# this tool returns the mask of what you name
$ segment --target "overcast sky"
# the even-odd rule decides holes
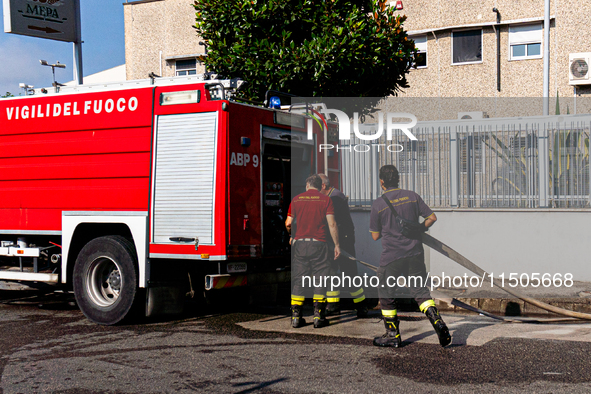
[[[0,95],[4,95],[7,91],[17,95],[23,91],[18,87],[20,82],[39,87],[50,87],[52,82],[51,68],[40,65],[39,60],[43,59],[51,63],[58,61],[67,65],[66,69],[56,69],[56,78],[58,82],[67,82],[73,80],[73,44],[51,40],[4,33],[4,23],[2,14],[0,34]],[[125,64],[123,7],[124,0],[81,0],[81,9],[83,50],[83,66],[84,76],[120,65]]]

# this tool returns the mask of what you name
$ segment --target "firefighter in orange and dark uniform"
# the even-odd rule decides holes
[[[325,315],[326,309],[325,283],[320,282],[330,274],[330,260],[328,255],[327,236],[327,227],[335,244],[334,253],[335,260],[340,256],[340,250],[337,225],[334,216],[334,211],[331,199],[320,193],[322,181],[318,175],[312,175],[306,179],[306,191],[294,197],[290,205],[286,222],[287,231],[291,234],[292,221],[295,217],[297,224],[296,234],[292,235],[292,293],[291,298],[292,320],[292,326],[297,329],[305,324],[302,314],[302,308],[305,298],[302,276],[311,277],[314,285],[314,327],[318,328],[330,325]]]

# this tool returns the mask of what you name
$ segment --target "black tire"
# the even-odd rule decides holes
[[[138,294],[137,256],[133,244],[122,236],[106,236],[94,239],[86,244],[80,252],[76,260],[73,275],[73,284],[76,301],[83,314],[94,323],[105,325],[114,325],[124,320],[130,313]]]

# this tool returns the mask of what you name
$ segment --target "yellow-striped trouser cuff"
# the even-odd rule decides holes
[[[434,307],[436,306],[434,300],[431,299],[424,302],[419,306],[420,311],[424,313],[429,307]]]
[[[304,296],[299,296],[291,294],[291,305],[303,305],[305,298]]]
[[[313,299],[314,302],[326,302],[326,297],[324,295],[314,294]]]
[[[361,287],[358,291],[350,293],[351,296],[354,297],[360,296],[364,292],[362,288]]]
[[[353,299],[354,303],[359,303],[365,300],[365,295],[361,295],[363,296]]]
[[[336,303],[340,302],[340,291],[336,290],[338,291],[327,291],[327,302],[332,303]]]
[[[382,310],[382,316],[387,317],[392,317],[397,316],[397,311],[396,309],[394,310]]]

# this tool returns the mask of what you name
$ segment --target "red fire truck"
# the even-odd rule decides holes
[[[79,307],[92,322],[114,325],[139,308],[147,316],[165,312],[178,312],[188,286],[199,294],[203,290],[289,281],[289,246],[284,221],[291,196],[303,191],[307,175],[328,169],[332,182],[339,185],[339,156],[318,154],[318,146],[328,138],[315,122],[285,109],[272,109],[230,99],[241,81],[206,80],[194,77],[134,81],[108,86],[82,86],[46,93],[0,100],[0,281],[32,284],[51,284],[73,290]],[[313,127],[313,140],[307,138],[307,127]]]

